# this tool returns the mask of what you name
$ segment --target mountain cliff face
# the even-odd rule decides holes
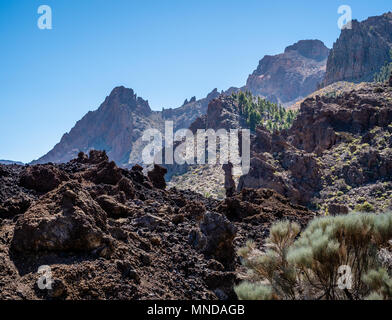
[[[392,13],[390,12],[381,16],[371,17],[362,22],[352,20],[352,30],[346,29],[342,30],[340,37],[333,46],[328,58],[326,76],[325,75],[324,85],[328,85],[338,81],[362,82],[363,81],[373,81],[374,74],[378,72],[385,62],[390,59],[390,51],[392,47]]]
[[[207,111],[208,102],[219,95],[216,89],[205,98],[197,101],[193,99],[188,103],[177,109],[167,109],[160,112],[152,111],[147,101],[137,96],[132,89],[128,89],[124,87],[116,87],[97,110],[88,112],[75,126],[69,133],[64,134],[60,142],[48,153],[32,164],[52,162],[57,163],[66,162],[76,157],[80,151],[87,152],[92,149],[106,150],[109,158],[122,166],[127,166],[141,162],[141,152],[145,144],[141,140],[141,136],[146,129],[153,128],[163,132],[165,120],[170,120],[174,122],[174,128],[186,128],[198,117]]]
[[[192,122],[202,115],[206,114],[209,102],[218,97],[220,94],[217,89],[215,89],[208,94],[206,98],[198,100],[194,97],[191,98],[189,102],[185,101],[184,105],[178,108],[172,109],[164,109],[162,112],[162,116],[164,120],[172,120],[174,123],[174,130],[182,128],[188,128]]]
[[[253,95],[263,96],[269,101],[285,105],[289,105],[315,91],[325,76],[326,64],[329,50],[320,40],[302,40],[293,45],[286,48],[284,53],[273,56],[265,56],[260,62],[257,68],[249,77],[246,85],[243,89],[251,91]]]

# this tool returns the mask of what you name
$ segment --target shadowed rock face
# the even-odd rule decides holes
[[[315,91],[324,78],[326,65],[329,50],[320,40],[302,40],[295,44],[286,48],[284,53],[273,56],[265,56],[260,62],[256,70],[250,75],[244,88],[246,90],[250,90],[252,94],[262,96],[272,102],[288,105],[302,98]]]
[[[155,164],[153,170],[152,170],[148,172],[148,176],[152,183],[154,187],[158,188],[159,189],[165,189],[166,187],[165,174],[167,173],[167,169],[161,166]]]
[[[348,81],[352,82],[373,81],[375,73],[379,72],[384,63],[390,59],[390,51],[392,47],[392,13],[388,13],[381,16],[371,17],[364,21],[360,22],[352,20],[352,29],[346,29],[342,30],[340,37],[333,46],[328,58],[327,67],[324,85],[328,85],[338,81]]]

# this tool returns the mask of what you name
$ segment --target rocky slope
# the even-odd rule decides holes
[[[104,152],[91,151],[89,157],[81,152],[76,159],[64,164],[52,164],[28,166],[0,166],[0,299],[123,299],[234,299],[233,285],[238,282],[236,270],[241,267],[235,251],[249,239],[260,241],[264,238],[271,223],[279,219],[295,220],[305,226],[313,214],[303,207],[290,204],[288,200],[270,190],[246,190],[222,201],[211,200],[192,192],[179,191],[175,189],[165,190],[164,168],[157,166],[147,176],[143,175],[141,166],[135,166],[130,170],[118,168],[114,162],[110,162]],[[38,272],[39,266],[50,266],[52,274],[52,288],[40,289],[37,282],[43,276]]]
[[[364,21],[360,22],[356,20],[352,20],[352,29],[346,29],[342,30],[340,37],[333,46],[328,58],[327,67],[325,78],[323,83],[326,85],[339,81],[359,82],[364,81],[373,81],[375,73],[379,72],[384,63],[390,60],[390,51],[392,47],[392,13],[390,12],[381,16],[371,17]]]
[[[340,82],[319,90],[301,103],[298,116],[290,129],[272,133],[260,125],[251,136],[251,168],[248,174],[239,178],[238,189],[247,188],[269,188],[289,198],[292,202],[302,204],[316,211],[332,213],[347,212],[351,210],[370,210],[383,211],[392,208],[392,84],[374,84],[366,83],[356,84]],[[185,174],[172,177],[171,185],[177,184],[180,189],[190,189],[215,198],[224,198],[223,181],[224,177],[221,165],[215,166],[190,166],[180,172]],[[190,128],[194,131],[200,128],[246,128],[246,124],[238,113],[235,101],[230,97],[221,97],[210,103],[207,115],[196,120]],[[238,179],[238,170],[234,177]]]
[[[249,174],[240,178],[239,190],[245,187],[263,187],[270,188],[286,196],[293,201],[324,212],[335,213],[344,213],[350,210],[381,210],[392,209],[392,87],[380,84],[363,84],[353,90],[343,91],[335,95],[316,96],[305,100],[301,105],[299,114],[291,129],[271,133],[259,127],[252,142],[253,155]]]
[[[259,63],[258,67],[249,77],[245,87],[241,89],[251,91],[253,95],[261,96],[272,102],[284,105],[289,105],[313,92],[322,81],[325,75],[326,65],[329,50],[320,40],[302,40],[286,48],[284,53],[273,56],[265,56]]]
[[[227,96],[222,95],[218,98],[211,101],[208,107],[206,115],[198,118],[190,125],[190,130],[195,134],[199,129],[204,130],[212,129],[216,132],[221,129],[225,129],[228,133],[232,129],[239,129],[238,141],[241,147],[242,140],[241,135],[241,129],[251,129],[248,115],[252,112],[251,110],[259,112],[260,118],[257,123],[267,126],[272,123],[272,128],[279,128],[278,124],[291,126],[287,119],[288,114],[285,109],[278,109],[277,106],[270,103],[264,104],[265,100],[258,99],[248,94],[243,96],[234,94],[235,95]],[[220,199],[224,198],[225,194],[224,183],[224,172],[222,168],[222,163],[219,163],[220,145],[218,140],[217,161],[217,165],[186,165],[188,164],[166,166],[168,170],[167,178],[170,186],[175,186],[180,189],[187,190],[191,190],[213,198]],[[242,174],[241,165],[233,165],[233,177],[236,184]],[[232,150],[240,154],[242,147],[237,150]],[[205,154],[209,153],[206,145]],[[293,120],[296,113],[292,113]]]
[[[116,87],[96,111],[91,111],[82,118],[69,133],[64,134],[60,142],[50,151],[32,164],[53,162],[58,163],[66,162],[75,157],[80,151],[87,152],[92,149],[106,150],[109,158],[122,166],[129,166],[136,163],[141,163],[141,153],[145,145],[141,138],[144,131],[150,128],[157,129],[164,133],[164,121],[173,121],[175,130],[179,128],[186,128],[198,117],[205,113],[209,102],[219,94],[215,88],[207,97],[198,101],[194,100],[176,109],[166,109],[161,112],[152,111],[149,106],[148,101],[144,100],[136,95],[133,90],[122,87]]]

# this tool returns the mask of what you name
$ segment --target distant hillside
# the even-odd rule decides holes
[[[253,135],[257,126],[264,126],[270,131],[286,129],[290,128],[297,114],[295,111],[289,110],[260,98],[252,96],[249,92],[241,92],[239,93],[234,93],[230,96],[222,96],[210,102],[208,107],[207,114],[195,120],[190,128],[192,132],[202,129],[206,130],[211,129],[217,130],[224,127],[227,130],[249,128]],[[215,165],[182,165],[166,166],[168,170],[166,177],[169,181],[169,187],[175,187],[180,190],[191,190],[199,193],[207,197],[222,199],[225,197],[224,181],[224,172],[222,169],[222,164],[218,163]],[[237,184],[242,173],[240,165],[234,165],[233,171],[234,179]]]
[[[0,160],[0,164],[6,165],[10,165],[14,164],[19,165],[24,165],[24,163],[18,161],[4,160]]]

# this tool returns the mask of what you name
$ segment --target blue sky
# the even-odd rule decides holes
[[[48,152],[60,139],[87,111],[97,109],[113,87],[120,85],[133,88],[138,95],[148,100],[154,110],[181,105],[184,100],[192,96],[203,97],[215,87],[220,90],[245,84],[247,76],[255,69],[263,55],[280,53],[287,46],[301,39],[320,39],[330,48],[339,35],[337,8],[345,3],[353,8],[353,18],[361,20],[373,15],[379,15],[392,9],[390,0],[321,1],[245,0],[138,0],[0,0],[0,159],[10,159],[28,162]],[[48,4],[53,10],[53,30],[41,30],[37,28],[38,6]]]

